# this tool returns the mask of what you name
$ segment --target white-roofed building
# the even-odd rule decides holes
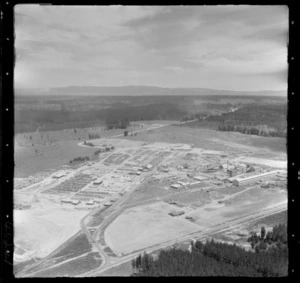
[[[248,175],[250,174],[244,174],[237,177],[228,178],[234,185],[239,186],[243,184],[248,184],[246,183],[254,182],[259,180],[263,180],[267,178],[269,178],[277,174],[278,171],[274,170],[275,171],[272,171],[260,174],[254,174]]]

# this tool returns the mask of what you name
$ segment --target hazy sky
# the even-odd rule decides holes
[[[282,90],[287,88],[288,8],[284,6],[122,6],[58,6],[16,5],[15,10],[15,40],[16,54],[15,87],[42,88],[76,85],[107,86],[138,85],[150,85],[164,87],[197,87],[236,90]]]

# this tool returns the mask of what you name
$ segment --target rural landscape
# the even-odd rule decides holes
[[[83,127],[81,120],[70,119],[73,127],[62,129],[64,124],[46,117],[44,122],[40,117],[41,109],[55,119],[81,114],[74,110],[79,106],[69,96],[54,98],[36,98],[29,105],[30,97],[16,97],[17,104],[16,121],[21,120],[20,128],[15,137],[15,160],[16,164],[15,179],[15,268],[17,277],[87,276],[116,275],[128,276],[133,273],[132,260],[144,252],[155,257],[159,251],[171,248],[182,251],[188,251],[194,242],[211,240],[221,243],[233,244],[251,253],[258,247],[247,240],[255,233],[260,234],[263,226],[268,234],[277,224],[287,225],[287,176],[286,141],[285,137],[238,132],[233,129],[224,131],[218,128],[228,121],[249,128],[262,129],[266,132],[286,132],[286,100],[278,97],[230,96],[167,97],[175,104],[165,102],[162,113],[155,114],[156,101],[168,100],[164,97],[144,99],[145,105],[137,105],[127,113],[125,105],[123,115],[117,115],[120,104],[129,104],[135,97],[100,97],[99,101],[107,101],[105,109],[95,109],[94,114],[84,120],[87,127]],[[86,97],[79,100],[82,109],[95,107],[96,97]],[[242,117],[243,110],[251,107],[264,114],[263,120],[257,115]],[[28,132],[21,129],[35,125],[36,131]],[[283,266],[280,274],[286,274]],[[30,115],[31,119],[20,116]],[[146,115],[146,121],[140,114]],[[109,115],[101,120],[102,115]]]
[[[284,6],[252,6],[248,5],[226,6],[64,6],[27,4],[15,6],[15,45],[16,61],[14,77],[14,200],[13,205],[14,233],[13,274],[17,278],[80,277],[154,277],[165,276],[288,277],[289,257],[287,235],[287,55],[288,9]]]

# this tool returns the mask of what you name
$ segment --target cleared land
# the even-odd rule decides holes
[[[166,202],[170,202],[174,201],[179,203],[182,204],[189,205],[193,207],[199,207],[204,205],[205,204],[210,203],[211,199],[210,194],[204,190],[199,189],[201,190],[193,191],[184,191],[184,192],[169,196],[163,198]]]
[[[274,158],[278,159],[281,155],[284,161],[286,157],[286,139],[282,138],[262,137],[249,135],[233,132],[224,132],[205,129],[192,129],[188,127],[180,126],[166,126],[166,127],[146,132],[139,133],[139,135],[135,137],[127,137],[127,139],[147,141],[148,142],[154,142],[156,141],[174,143],[184,143],[193,145],[204,149],[215,150],[234,150],[255,152],[257,155],[262,154],[267,154],[270,158]]]
[[[38,272],[33,275],[36,277],[68,277],[77,276],[97,268],[101,265],[101,259],[99,254],[94,252],[90,252],[90,253],[78,258],[61,264],[55,267],[42,271]]]
[[[74,208],[67,208],[55,203],[50,200],[42,198],[36,198],[32,197],[32,201],[26,200],[32,204],[29,210],[14,210],[14,226],[15,232],[14,241],[15,245],[24,248],[26,252],[19,255],[17,253],[14,258],[19,261],[23,261],[29,258],[41,258],[46,256],[56,248],[76,233],[80,228],[79,222],[82,217],[87,214],[87,211],[81,210],[74,210]],[[21,202],[25,198],[20,194],[15,194],[15,202]]]
[[[57,169],[64,165],[68,165],[69,161],[77,157],[83,157],[87,156],[93,158],[97,148],[89,147],[78,147],[78,143],[85,140],[89,141],[89,134],[99,134],[101,139],[106,138],[110,138],[117,135],[123,135],[125,130],[119,129],[104,131],[103,127],[94,127],[90,128],[76,129],[76,133],[73,129],[59,130],[57,131],[33,132],[21,134],[16,134],[14,143],[15,159],[16,168],[15,173],[15,178],[24,178],[39,173],[53,169]],[[133,125],[127,129],[130,132],[155,127],[152,123],[157,123],[160,121],[153,121],[149,122],[133,123]],[[168,124],[173,121],[161,121],[160,125]]]
[[[200,208],[195,211],[188,214],[190,216],[194,218],[196,223],[200,225],[210,227],[219,223],[220,223],[258,211],[287,201],[287,196],[286,192],[282,191],[267,191],[260,188],[254,188],[225,200],[225,204],[220,204],[216,202],[212,203]]]
[[[287,210],[285,210],[285,211],[268,216],[252,223],[251,223],[245,227],[249,232],[254,231],[259,232],[262,226],[263,228],[263,226],[267,229],[269,229],[275,225],[282,224],[288,225],[287,224]]]
[[[149,205],[132,208],[127,210],[123,213],[114,221],[111,224],[105,231],[105,240],[115,253],[120,254],[125,254],[145,248],[171,239],[175,239],[186,234],[198,231],[202,228],[198,226],[172,216],[168,215],[169,211],[175,210],[173,206],[163,203],[158,203]]]

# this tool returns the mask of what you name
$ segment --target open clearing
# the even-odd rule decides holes
[[[183,143],[193,145],[204,149],[215,150],[235,150],[237,149],[241,151],[251,152],[255,152],[258,158],[260,154],[267,156],[271,159],[281,157],[284,161],[286,158],[286,139],[282,138],[262,137],[242,134],[235,132],[225,132],[206,129],[192,129],[188,127],[180,126],[182,127],[174,126],[168,126],[161,128],[154,131],[142,132],[133,137],[127,137],[127,139],[147,141],[148,142],[153,142],[157,141],[173,143]]]
[[[201,227],[175,217],[168,215],[169,212],[175,210],[173,206],[163,203],[157,203],[149,205],[132,208],[125,211],[115,220],[111,224],[105,231],[105,240],[116,254],[125,254],[142,249],[169,240],[194,232],[201,230]]]
[[[14,244],[24,250],[21,254],[15,253],[15,260],[22,261],[32,258],[41,258],[46,256],[56,248],[76,233],[80,228],[79,222],[82,217],[87,214],[87,211],[81,210],[76,210],[73,208],[66,208],[47,199],[43,198],[39,198],[39,199],[32,197],[31,206],[29,210],[14,210],[14,231],[15,229]],[[26,199],[25,202],[30,202],[21,194],[15,193],[15,202],[22,202],[22,199]]]
[[[267,230],[271,229],[274,225],[283,224],[287,225],[287,210],[285,210],[285,211],[274,214],[258,220],[245,226],[245,229],[250,232],[253,231],[260,232],[261,227],[263,227],[264,226]]]
[[[90,157],[94,153],[95,149],[90,148],[86,147],[78,147],[78,141],[67,141],[57,141],[55,145],[47,146],[41,145],[35,146],[40,154],[35,154],[33,147],[15,147],[15,162],[17,170],[15,170],[15,177],[27,177],[36,173],[49,170],[54,168],[58,169],[62,166],[69,163],[69,161],[76,157],[82,156],[86,156]]]
[[[78,143],[89,139],[89,134],[99,134],[101,139],[110,138],[120,135],[123,136],[124,130],[120,129],[116,129],[108,131],[104,131],[103,127],[94,127],[92,128],[77,128],[75,134],[74,129],[69,129],[54,131],[37,132],[31,133],[16,134],[14,142],[15,164],[16,164],[15,177],[20,178],[24,178],[41,172],[56,168],[69,163],[70,160],[80,156],[86,156],[91,157],[96,149],[89,147],[78,147]],[[133,132],[150,128],[154,128],[163,125],[171,123],[175,121],[144,121],[139,123],[132,123],[132,127],[127,128],[128,132]]]
[[[198,209],[188,214],[190,216],[194,218],[196,223],[202,226],[210,227],[219,223],[225,222],[231,219],[237,218],[264,209],[268,208],[281,203],[287,203],[287,193],[283,191],[270,191],[264,190],[260,188],[254,188],[241,193],[225,201],[225,204],[219,204],[216,202],[214,202]]]

